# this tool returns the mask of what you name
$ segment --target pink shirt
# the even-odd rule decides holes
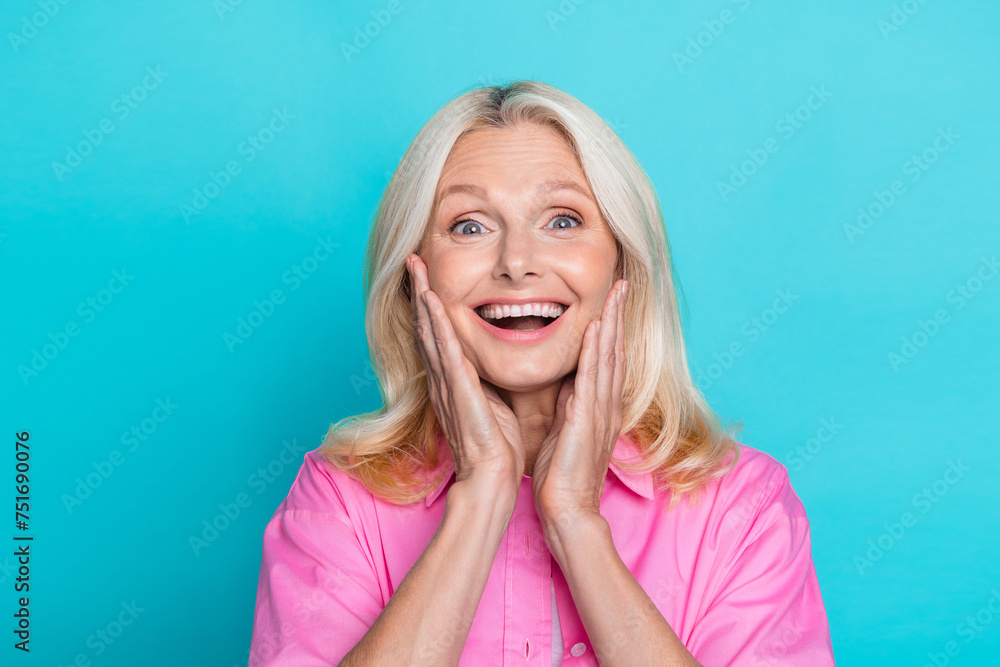
[[[683,501],[672,511],[665,509],[666,494],[654,493],[651,475],[628,474],[611,464],[600,505],[621,558],[693,656],[704,665],[788,665],[822,667],[834,664],[828,624],[811,555],[809,526],[802,503],[792,489],[785,467],[764,453],[742,444],[740,462],[721,480],[709,484],[695,507]],[[378,499],[312,450],[307,455],[289,492],[265,528],[249,667],[306,667],[337,664],[365,634],[430,541],[442,519],[455,464],[443,436],[437,440],[445,479],[424,501],[401,507]],[[533,503],[530,477],[525,476],[461,657],[460,665],[598,665],[564,576],[549,553]],[[638,452],[630,438],[623,436],[616,443],[615,456],[627,460]],[[553,589],[558,615],[555,627],[552,600]]]

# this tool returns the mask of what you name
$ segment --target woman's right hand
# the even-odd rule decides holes
[[[505,491],[516,493],[525,469],[525,453],[519,425],[512,411],[499,397],[494,387],[480,378],[472,364],[464,354],[443,304],[437,294],[430,290],[426,266],[417,254],[407,256],[406,265],[410,275],[415,345],[426,370],[431,402],[454,457],[457,482],[472,478],[487,484],[511,485]]]

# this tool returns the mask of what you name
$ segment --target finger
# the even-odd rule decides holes
[[[423,292],[424,301],[423,306],[427,311],[433,324],[433,344],[436,350],[438,367],[436,380],[444,409],[450,413],[447,417],[462,434],[476,439],[483,437],[492,440],[497,434],[494,428],[500,426],[494,417],[482,385],[482,381],[477,372],[465,355],[441,298],[432,290],[428,289]],[[424,281],[427,274],[424,269]]]
[[[609,291],[601,319],[601,333],[599,341],[599,361],[595,389],[594,388],[597,414],[609,421],[613,413],[612,399],[612,392],[616,363],[615,353],[617,334],[617,319],[620,302],[620,291],[619,286],[616,282]],[[600,430],[604,431],[608,426],[607,421]]]
[[[451,408],[447,383],[443,381],[443,373],[435,341],[433,317],[427,308],[424,295],[427,291],[426,268],[419,256],[414,254],[410,256],[409,267],[413,281],[412,300],[415,314],[414,327],[415,344],[425,369],[428,393],[441,426],[445,431],[448,438],[453,442],[455,434],[451,430]]]
[[[415,272],[413,265],[414,260],[417,256],[411,253],[406,259],[405,263],[408,276],[409,286],[409,297],[411,312],[411,321],[413,329],[413,339],[414,349],[416,350],[425,369],[425,374],[430,367],[430,364],[425,352],[421,339],[422,329],[425,326],[421,323],[422,317],[419,310],[419,304],[420,298],[417,292],[417,286]]]
[[[595,398],[594,388],[596,384],[598,369],[598,351],[597,342],[599,338],[601,324],[600,320],[592,320],[585,330],[581,353],[574,383],[574,405],[582,404],[590,408]]]
[[[411,263],[414,280],[417,312],[422,328],[421,345],[428,370],[428,382],[439,423],[451,442],[456,442],[469,422],[459,416],[459,406],[453,398],[457,396],[472,396],[474,402],[477,394],[469,389],[467,383],[455,377],[454,368],[462,364],[447,361],[444,354],[449,336],[455,338],[449,319],[439,298],[430,287],[426,265],[420,257],[415,255]],[[476,405],[476,411],[483,415],[489,409],[487,405]]]
[[[626,369],[625,365],[624,326],[624,316],[628,283],[624,280],[621,288],[622,292],[618,309],[617,328],[615,351],[617,361],[614,378],[612,392],[613,416],[612,423],[615,431],[616,439],[620,433],[623,417],[622,395]]]
[[[429,282],[427,278],[426,266],[419,256],[414,255],[411,266],[414,282],[414,299],[417,316],[415,323],[419,337],[423,346],[426,359],[425,364],[429,373],[433,373],[440,377],[442,373],[439,351],[435,339],[435,323],[430,311],[428,310],[425,299],[425,292],[429,291]]]
[[[619,301],[619,306],[617,310],[617,333],[615,350],[619,360],[623,359],[622,355],[624,351],[624,317],[627,295],[627,281],[623,281],[621,287],[621,297]]]
[[[427,310],[432,314],[435,328],[434,335],[443,372],[443,378],[451,392],[462,392],[457,394],[475,401],[477,404],[480,395],[486,396],[475,391],[477,387],[481,389],[478,373],[475,373],[465,356],[443,304],[437,294],[430,290],[425,293]]]
[[[565,419],[565,410],[569,397],[573,394],[573,390],[575,378],[568,375],[563,381],[560,390],[557,400],[556,407],[555,418],[553,428],[560,427]]]

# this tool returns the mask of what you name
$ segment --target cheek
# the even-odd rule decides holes
[[[570,283],[574,291],[581,300],[582,309],[595,319],[599,317],[609,291],[614,282],[614,258],[609,262],[607,257],[597,253],[592,253],[585,255],[581,253],[575,259],[572,265],[567,267],[567,271],[563,274]]]
[[[455,299],[455,287],[461,283],[461,268],[448,253],[437,253],[424,259],[426,265],[429,288],[448,306]]]
[[[447,296],[463,296],[478,279],[481,272],[480,268],[484,263],[482,258],[470,248],[450,248],[439,250],[425,259],[430,287],[444,299]]]

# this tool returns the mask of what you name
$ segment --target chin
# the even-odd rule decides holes
[[[562,380],[568,374],[553,368],[549,373],[536,368],[521,368],[515,364],[493,372],[487,369],[484,373],[480,373],[481,378],[498,388],[514,392],[528,392],[540,390]]]

